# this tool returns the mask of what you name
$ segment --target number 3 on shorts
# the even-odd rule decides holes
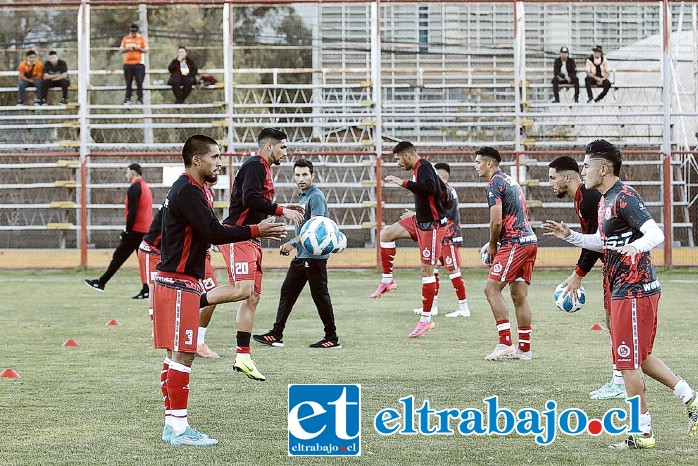
[[[185,342],[186,345],[191,345],[193,342],[193,330],[191,329],[186,329],[185,332],[187,338]]]
[[[235,275],[244,275],[248,274],[248,263],[246,262],[238,262],[240,263],[235,263]]]

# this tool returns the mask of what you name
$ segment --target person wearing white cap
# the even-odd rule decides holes
[[[578,102],[580,88],[579,84],[579,80],[577,76],[576,65],[575,60],[569,56],[569,49],[564,45],[560,50],[560,56],[555,60],[554,67],[554,76],[552,82],[553,86],[554,98],[553,103],[559,103],[559,88],[560,84],[570,84],[574,85],[575,94],[574,95],[574,101]]]

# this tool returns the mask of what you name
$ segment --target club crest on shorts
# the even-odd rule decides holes
[[[629,356],[630,354],[630,348],[624,343],[623,343],[617,347],[617,353],[620,357],[625,358]]]
[[[427,259],[430,258],[431,254],[430,250],[427,248],[425,248],[422,252],[422,254],[423,258]]]

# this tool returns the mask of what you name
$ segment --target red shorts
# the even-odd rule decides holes
[[[140,272],[141,282],[152,286],[154,278],[157,274],[156,266],[160,261],[160,253],[148,252],[139,249],[137,252]]]
[[[216,287],[218,284],[216,279],[214,270],[211,264],[211,258],[210,254],[206,254],[205,271],[205,276],[200,282],[202,287],[205,292],[209,291]]]
[[[154,345],[156,349],[166,349],[177,352],[196,353],[199,320],[199,309],[201,289],[199,281],[184,275],[159,272],[154,281],[153,299]]]
[[[418,242],[417,231],[416,220],[416,216],[412,214],[412,216],[399,220],[398,223],[400,225],[409,233],[410,237],[414,242]]]
[[[230,284],[240,281],[254,280],[254,292],[261,295],[262,272],[262,252],[261,243],[257,240],[250,240],[241,242],[219,245],[218,247],[226,263]]]
[[[537,253],[537,244],[530,244],[522,245],[518,243],[509,243],[500,247],[494,257],[489,272],[488,278],[492,280],[509,283],[512,283],[518,280],[523,280],[530,285],[533,270]]]
[[[412,240],[417,242],[419,247],[421,262],[422,264],[435,266],[441,254],[443,240],[447,230],[446,225],[432,228],[428,230],[423,230],[417,227],[416,217],[415,215],[400,220],[398,223],[408,231]]]
[[[453,271],[461,267],[461,262],[459,248],[459,244],[448,241],[442,247],[441,257],[440,255],[439,263],[445,267],[449,271]]]
[[[650,296],[635,298],[615,299],[611,301],[611,334],[614,362],[618,370],[631,370],[639,368],[651,353],[656,334],[658,305],[660,293]]]

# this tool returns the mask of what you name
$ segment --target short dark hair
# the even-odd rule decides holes
[[[439,162],[434,165],[435,170],[443,170],[447,172],[450,176],[450,172],[451,173],[449,164],[444,162]]]
[[[578,162],[573,158],[569,156],[562,156],[555,158],[552,162],[548,164],[548,167],[554,169],[558,172],[569,171],[573,171],[579,174],[580,173],[579,166]]]
[[[408,151],[411,152],[416,153],[416,149],[412,143],[408,141],[400,141],[393,149],[393,154],[397,154]]]
[[[142,167],[137,163],[133,163],[128,166],[128,169],[134,171],[140,176],[142,176]]]
[[[178,48],[179,49],[184,49],[186,52],[186,47],[183,45],[178,45],[177,49]]]
[[[585,155],[591,158],[601,158],[611,163],[613,170],[613,176],[620,176],[620,171],[622,164],[622,158],[621,151],[613,144],[605,140],[601,139],[600,140],[596,140],[587,145]]]
[[[211,146],[219,146],[215,139],[205,135],[193,135],[186,140],[182,150],[182,156],[185,167],[190,167],[192,163],[192,160],[195,155],[202,155],[206,154]]]
[[[25,55],[27,57],[31,55],[36,55],[36,52],[33,50],[28,50]]]
[[[139,25],[135,23],[134,23],[130,25],[130,30],[133,31],[139,31]]]
[[[51,50],[48,54],[49,56],[54,55],[58,55],[56,51],[55,50]]]
[[[496,161],[498,164],[501,163],[501,156],[499,152],[495,148],[488,146],[483,146],[476,150],[475,155],[479,155],[482,157],[488,157]]]
[[[258,143],[260,147],[265,143],[263,142],[270,139],[276,142],[273,143],[278,144],[282,140],[286,139],[287,141],[288,137],[287,134],[283,131],[277,128],[264,128],[259,134],[257,138]]]
[[[311,174],[315,173],[314,172],[314,168],[312,162],[306,159],[301,158],[301,159],[296,160],[293,165],[294,169],[297,167],[308,168]]]

